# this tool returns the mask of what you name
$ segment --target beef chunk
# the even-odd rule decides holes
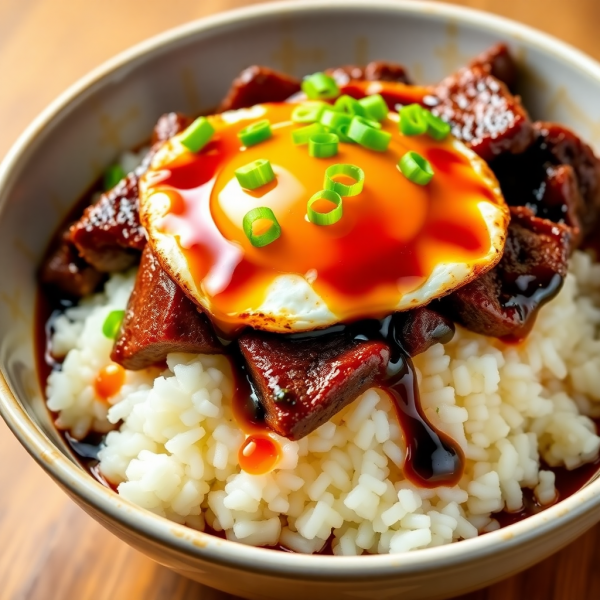
[[[387,365],[390,354],[387,344],[382,341],[359,341],[343,334],[329,334],[314,338],[294,340],[280,336],[258,332],[243,334],[239,339],[239,345],[258,395],[266,414],[265,421],[276,433],[293,440],[300,439],[319,427],[376,382],[382,375]]]
[[[104,278],[104,275],[83,261],[79,256],[75,247],[71,242],[68,228],[60,237],[58,241],[46,256],[40,270],[40,279],[42,283],[57,288],[68,295],[77,298],[88,295],[95,291]]]
[[[539,217],[566,224],[573,229],[572,246],[576,246],[584,235],[592,230],[597,221],[600,208],[600,164],[590,147],[581,141],[573,132],[558,124],[540,122],[534,123],[535,141],[522,155],[502,155],[490,164],[498,179],[507,202],[514,206],[527,206]]]
[[[129,174],[112,189],[103,194],[97,202],[87,208],[81,218],[71,227],[71,238],[83,259],[101,272],[114,272],[123,270],[135,264],[139,258],[139,254],[146,244],[146,235],[139,218],[138,180],[140,175],[145,169],[154,152],[166,141],[187,127],[191,121],[188,117],[178,113],[167,113],[160,117],[154,129],[152,137],[152,149],[141,168]]]
[[[300,91],[300,81],[283,73],[261,66],[251,66],[244,70],[234,81],[226,96],[218,108],[218,112],[250,107],[261,103],[285,101],[294,94]]]
[[[404,349],[409,356],[415,356],[424,352],[429,348],[437,343],[447,344],[453,337],[455,331],[454,322],[427,307],[421,307],[416,309],[395,315],[401,322],[400,334],[402,341],[402,345]]]
[[[139,220],[138,175],[132,172],[114,188],[102,195],[96,203],[88,207],[79,221],[71,227],[71,238],[83,259],[98,270],[104,272],[111,272],[124,270],[137,262],[140,252],[146,244],[146,234]]]
[[[406,70],[402,65],[396,63],[381,61],[372,61],[363,68],[355,65],[347,65],[333,69],[330,69],[326,72],[333,77],[339,85],[345,85],[352,80],[379,81],[387,81],[407,84],[411,83]]]
[[[537,122],[534,126],[537,133],[541,151],[546,152],[551,156],[554,164],[563,164],[572,166],[577,178],[582,199],[585,205],[585,209],[579,215],[584,233],[588,233],[596,223],[600,209],[600,163],[590,146],[584,143],[574,132],[559,124],[544,122]]]
[[[454,292],[440,302],[440,311],[474,332],[490,336],[518,340],[527,335],[534,323],[538,309],[557,294],[566,275],[569,250],[570,227],[534,216],[531,210],[525,207],[512,207],[510,224],[503,256],[497,266],[484,275]]]
[[[168,353],[177,352],[214,354],[223,352],[223,348],[219,342],[206,316],[198,311],[197,307],[187,298],[178,285],[173,282],[162,268],[148,245],[144,249],[137,278],[118,337],[112,350],[111,359],[127,369],[138,370],[164,361]]]
[[[152,145],[154,149],[161,144],[170,139],[180,132],[187,128],[191,124],[192,119],[181,113],[172,112],[161,115],[154,128],[151,140]]]
[[[425,102],[432,112],[452,124],[452,132],[459,139],[467,144],[487,162],[505,152],[516,153],[522,152],[533,142],[534,134],[532,124],[518,97],[513,96],[502,82],[489,73],[487,68],[480,66],[465,68],[450,76],[434,87],[431,94],[425,98]]]
[[[471,67],[481,67],[487,72],[497,79],[501,81],[513,92],[516,85],[518,73],[516,64],[505,43],[498,43],[476,57],[469,65]]]

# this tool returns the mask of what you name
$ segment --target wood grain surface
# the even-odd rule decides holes
[[[0,600],[138,600],[225,600],[233,597],[210,590],[173,573],[125,545],[76,507],[42,472],[0,421]],[[249,0],[170,0],[164,3],[153,0],[0,0],[0,159],[17,136],[39,111],[70,84],[110,56],[147,37],[181,23],[220,11],[253,3]],[[600,529],[599,525],[560,553],[519,575],[464,597],[460,600],[588,600],[600,598]],[[482,9],[518,20],[553,34],[600,59],[600,39],[598,34],[600,0],[462,0],[454,3]]]

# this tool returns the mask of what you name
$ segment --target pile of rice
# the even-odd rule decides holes
[[[109,311],[124,308],[134,281],[134,273],[112,276],[103,293],[87,299],[58,319],[52,339],[54,353],[66,356],[62,370],[52,373],[48,382],[48,406],[59,413],[57,425],[81,439],[90,431],[109,432],[99,457],[103,476],[118,486],[119,495],[155,513],[197,529],[224,531],[228,539],[259,546],[283,545],[298,552],[311,553],[322,549],[333,532],[333,553],[343,555],[400,552],[445,544],[499,528],[493,514],[500,510],[517,511],[523,506],[523,488],[530,488],[541,505],[556,501],[554,473],[540,468],[540,457],[549,465],[574,468],[597,457],[600,441],[590,417],[600,415],[600,268],[585,252],[574,253],[570,272],[558,297],[542,309],[532,332],[522,344],[513,346],[460,329],[449,345],[436,345],[416,359],[423,408],[432,423],[461,444],[467,459],[465,473],[458,486],[419,490],[401,476],[406,445],[387,395],[372,388],[331,421],[297,443],[280,438],[284,456],[273,472],[258,476],[240,471],[237,453],[244,439],[231,414],[232,380],[228,361],[224,357],[170,354],[166,371],[127,372],[125,387],[108,404],[95,398],[93,383],[99,369],[108,364],[112,343],[102,335],[102,324]]]

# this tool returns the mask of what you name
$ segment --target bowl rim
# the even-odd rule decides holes
[[[30,417],[6,381],[4,367],[0,364],[0,413],[20,442],[47,473],[81,502],[88,511],[103,513],[122,528],[187,557],[261,574],[279,574],[294,579],[306,578],[308,572],[312,580],[349,581],[398,577],[466,563],[471,558],[489,556],[501,549],[506,552],[526,540],[547,534],[559,526],[565,527],[600,504],[600,479],[594,480],[571,496],[544,511],[501,529],[460,543],[425,549],[412,553],[352,557],[309,555],[271,551],[225,540],[169,521],[131,503],[96,481],[58,449]],[[108,60],[72,85],[39,114],[14,144],[0,164],[0,218],[13,177],[32,149],[43,140],[43,134],[71,105],[102,86],[114,74],[190,40],[197,35],[251,20],[259,20],[278,14],[292,15],[325,9],[343,11],[350,9],[371,13],[389,11],[476,26],[495,34],[525,39],[540,50],[600,81],[600,64],[573,47],[549,35],[511,20],[478,10],[438,2],[405,0],[304,0],[300,3],[287,0],[249,6],[202,18],[168,30],[139,43]]]

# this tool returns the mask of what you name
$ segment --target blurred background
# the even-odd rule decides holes
[[[224,600],[230,597],[195,584],[151,562],[110,535],[71,502],[28,456],[0,420],[0,599],[47,600],[115,600],[128,599],[161,600],[165,599]],[[0,160],[26,126],[49,102],[87,72],[115,54],[148,37],[188,21],[226,10],[261,2],[257,0],[13,0],[0,0]],[[463,598],[462,600],[574,600],[600,598],[600,573],[594,567],[600,557],[600,532],[598,528],[558,555],[520,575]],[[484,10],[528,24],[553,35],[600,59],[600,0],[457,0],[452,3]]]

